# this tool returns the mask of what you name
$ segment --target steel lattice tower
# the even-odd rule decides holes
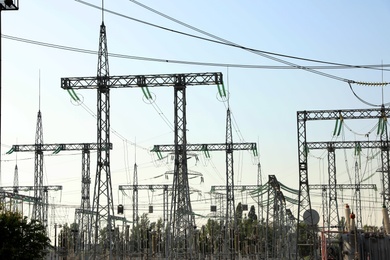
[[[362,211],[361,200],[360,181],[360,171],[359,166],[357,160],[355,163],[355,183],[356,187],[355,191],[356,211],[355,209],[356,215],[356,227],[357,229],[361,229],[363,227],[362,222]]]
[[[113,240],[113,229],[115,225],[114,219],[110,216],[114,216],[114,212],[112,190],[110,166],[110,149],[105,150],[97,150],[97,164],[92,211],[94,212],[92,216],[92,228],[94,248],[94,257],[96,258],[98,252],[99,236],[100,229],[104,227],[107,228],[107,236],[109,245],[110,259],[114,245]],[[108,145],[110,142],[110,122],[109,118],[110,100],[110,89],[108,85],[109,73],[108,56],[106,32],[106,28],[103,21],[100,27],[98,58],[97,79],[97,143],[100,145]]]
[[[171,250],[170,253],[187,253],[191,254],[191,250],[186,248],[186,241],[182,239],[187,236],[192,236],[194,226],[192,209],[190,204],[188,186],[188,178],[185,147],[186,141],[186,112],[185,92],[186,86],[190,86],[223,84],[222,73],[203,73],[150,75],[122,76],[110,76],[106,73],[98,73],[97,77],[61,78],[61,87],[68,90],[79,89],[98,89],[98,143],[103,144],[109,141],[109,88],[140,88],[169,86],[174,87],[175,133],[175,174],[174,181],[175,191],[172,197],[173,211],[174,219],[171,221],[173,229],[171,230],[177,238],[172,246],[176,250]],[[95,226],[92,230],[94,238],[95,248],[94,252],[96,252],[99,235],[97,234],[99,225],[98,223],[102,220],[110,222],[115,218],[113,209],[109,153],[109,151],[98,151],[98,162],[96,179],[94,192],[93,209],[94,219],[90,222]],[[108,68],[108,63],[106,66],[100,65],[107,61],[108,52],[105,47],[99,47],[99,66],[100,70]],[[106,46],[105,36],[106,38],[104,23],[101,27],[100,45]],[[106,203],[101,202],[100,198],[108,198]],[[110,239],[112,242],[111,234],[108,234]]]
[[[47,221],[47,217],[44,211],[43,202],[43,196],[44,198],[43,189],[43,152],[41,148],[43,142],[43,138],[42,117],[41,112],[39,109],[37,116],[36,133],[35,138],[35,142],[36,150],[35,148],[34,173],[34,196],[37,200],[34,201],[32,219],[40,221],[46,228]]]
[[[13,184],[14,188],[13,191],[16,195],[18,193],[18,189],[17,188],[19,185],[18,171],[18,167],[16,163],[14,171],[14,179]],[[19,201],[15,201],[13,206],[13,210],[14,212],[18,212],[19,211],[18,202]]]
[[[298,225],[297,232],[299,238],[304,238],[312,242],[312,246],[310,252],[310,257],[315,259],[317,256],[317,243],[316,238],[317,238],[313,229],[304,229],[299,226],[301,218],[306,211],[311,211],[311,206],[309,190],[308,173],[308,162],[307,158],[308,152],[311,148],[306,138],[306,123],[309,121],[349,119],[379,119],[381,127],[381,141],[378,143],[381,150],[381,161],[382,165],[381,169],[383,176],[383,185],[384,189],[383,196],[383,204],[386,205],[390,204],[389,190],[390,190],[389,184],[390,170],[388,166],[389,164],[389,145],[387,129],[387,119],[390,113],[390,109],[383,106],[381,108],[371,109],[336,110],[297,111],[298,148],[299,170],[299,193],[298,216]],[[307,218],[308,223],[313,223],[311,214],[307,214]],[[297,258],[302,259],[305,257],[304,256],[297,254]],[[297,252],[299,252],[299,245],[297,240]],[[325,143],[314,143],[316,145],[323,144]],[[355,145],[354,141],[349,143]],[[337,146],[332,146],[335,148],[340,148]],[[334,186],[329,188],[334,189]]]
[[[132,204],[133,210],[133,221],[132,226],[133,224],[133,230],[135,230],[135,227],[138,226],[139,217],[138,208],[138,176],[137,169],[138,167],[135,161],[134,166],[133,185],[134,185],[133,192],[133,199],[132,197],[133,206]],[[138,242],[139,235],[140,235],[138,231],[136,234],[137,240]],[[140,246],[141,245],[138,245],[137,252]],[[121,189],[119,186],[119,190]]]
[[[89,221],[90,215],[85,213],[86,210],[91,210],[90,197],[90,186],[91,182],[90,171],[90,150],[85,147],[82,151],[82,162],[81,199],[80,210],[75,209],[75,213],[76,223],[78,224],[77,249],[78,252],[87,249],[86,246],[90,246],[89,235],[91,231],[90,228],[91,227]]]
[[[174,87],[174,104],[175,108],[174,115],[174,142],[176,146],[175,150],[174,173],[173,187],[171,209],[170,217],[171,221],[170,222],[173,228],[173,239],[171,240],[173,244],[173,248],[177,249],[177,252],[174,252],[175,257],[188,257],[192,258],[193,250],[193,234],[195,225],[195,221],[190,200],[187,163],[187,151],[186,147],[187,141],[186,130],[186,111],[185,107],[186,97],[186,88],[184,84],[185,82],[180,78],[180,80]]]
[[[263,222],[263,211],[264,213],[263,206],[263,194],[259,195],[258,194],[257,200],[258,198],[258,221],[259,219],[262,224]],[[257,166],[257,185],[258,187],[262,187],[262,177],[261,166],[260,161]]]
[[[389,142],[387,128],[387,119],[388,115],[387,115],[385,110],[383,106],[381,110],[381,115],[379,123],[379,128],[381,129],[378,129],[380,134],[381,148],[382,175],[383,183],[383,205],[386,206],[387,210],[389,210],[390,208],[390,172],[389,161],[390,157],[389,154]]]
[[[335,188],[337,184],[336,168],[335,149],[332,145],[328,145],[328,177],[329,175],[328,183],[330,188],[329,191],[329,202],[328,206],[329,210],[328,219],[328,228],[329,230],[331,226],[338,227],[340,223],[340,221],[338,209],[337,194],[337,190]]]
[[[18,171],[18,167],[16,163],[14,171],[14,179],[13,184],[15,188],[14,189],[14,193],[18,193],[18,191],[16,187],[20,186],[19,185]]]
[[[135,226],[138,226],[138,187],[138,176],[137,169],[138,167],[136,163],[134,163],[134,168],[133,183],[134,187],[133,192],[133,199],[132,197],[133,205],[133,230]]]
[[[226,192],[227,192],[226,218],[225,231],[228,232],[227,237],[229,238],[225,240],[225,249],[230,251],[229,253],[232,259],[234,251],[233,246],[228,246],[234,244],[234,237],[236,230],[237,226],[237,222],[235,214],[234,184],[234,168],[233,151],[232,147],[233,141],[231,121],[231,115],[229,107],[227,110],[226,127],[226,147],[227,145],[226,154]]]

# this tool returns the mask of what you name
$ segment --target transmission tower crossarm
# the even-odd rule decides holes
[[[376,184],[337,184],[335,185],[336,189],[349,189],[353,190],[358,189],[368,189],[377,190],[377,188]],[[311,190],[321,190],[328,189],[330,188],[328,184],[309,184],[310,191]]]
[[[186,147],[187,151],[225,151],[229,149],[230,150],[248,150],[257,151],[257,144],[255,143],[231,143],[233,144],[225,143],[213,143],[209,144],[187,144]],[[175,149],[175,145],[154,145],[153,149],[150,151],[155,152],[173,152]]]
[[[41,198],[36,198],[32,196],[29,196],[20,194],[16,194],[12,192],[2,191],[0,188],[0,198],[2,198],[6,197],[11,199],[15,199],[17,200],[19,199],[25,201],[34,201],[36,202],[42,200]]]
[[[62,186],[60,185],[52,185],[48,186],[43,186],[39,187],[29,186],[4,186],[0,187],[0,190],[8,191],[12,191],[16,189],[15,188],[19,191],[32,191],[36,189],[42,190],[45,191],[57,191],[62,190]]]
[[[257,185],[235,185],[234,188],[235,191],[250,191],[258,189],[261,186]],[[211,188],[211,193],[218,191],[226,191],[226,185],[212,185]]]
[[[179,85],[191,86],[200,85],[218,85],[223,84],[223,77],[221,72],[212,72],[210,73],[199,73],[177,74],[168,74],[146,75],[135,75],[113,76],[107,77],[107,87],[112,88],[125,88],[148,87],[164,87]],[[61,87],[64,89],[98,89],[100,78],[96,77],[73,77],[61,78]]]
[[[163,189],[172,188],[172,185],[165,184],[161,185],[157,184],[145,184],[141,185],[120,185],[118,186],[120,191],[129,190],[135,190],[133,189],[146,190]]]
[[[297,117],[298,121],[304,121],[325,120],[333,120],[342,118],[344,119],[375,119],[383,117],[383,116],[388,117],[390,116],[390,107],[383,107],[379,109],[356,109],[334,110],[325,110],[303,111],[297,111]]]
[[[24,152],[45,151],[49,151],[58,152],[62,150],[72,151],[91,150],[103,150],[110,149],[110,151],[113,147],[112,143],[108,144],[108,148],[103,142],[102,144],[94,143],[59,143],[55,144],[35,144],[17,145],[13,145],[11,149],[6,153],[9,154],[13,152]]]
[[[328,149],[326,148],[331,147],[334,149],[354,149],[358,147],[362,149],[381,148],[383,147],[383,142],[379,141],[328,141],[322,142],[316,141],[318,142],[307,142],[306,144],[308,149],[317,150],[324,149]]]

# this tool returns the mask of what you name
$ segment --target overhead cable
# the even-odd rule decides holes
[[[204,31],[173,18],[149,7],[138,2],[134,0],[128,0],[148,10],[186,27],[208,36],[212,38],[219,40],[218,41],[196,36],[180,32],[179,33],[189,36],[221,44],[227,45],[245,50],[280,63],[316,74],[326,77],[344,82],[364,85],[371,86],[381,86],[390,84],[388,83],[365,83],[352,80],[348,79],[325,73],[320,71],[314,70],[308,67],[299,65],[272,56],[279,56],[285,58],[297,59],[302,60],[314,62],[319,62],[329,64],[336,64],[334,63],[324,62],[308,59],[301,58],[292,56],[275,53],[268,52],[246,47],[232,42],[212,34]],[[100,7],[94,6],[84,2],[80,0],[75,1],[86,4],[100,9]],[[154,25],[153,26],[161,28],[168,29],[160,26]],[[141,21],[140,22],[152,25],[152,24]],[[173,32],[178,32],[173,30],[167,29]],[[111,11],[109,13],[117,13]],[[127,16],[117,14],[119,15],[125,17]],[[340,63],[336,65],[341,65]],[[134,20],[133,18],[130,19]]]
[[[248,64],[219,63],[200,62],[194,61],[175,60],[169,59],[163,59],[130,55],[113,53],[108,53],[108,56],[115,58],[127,59],[154,62],[167,63],[178,64],[191,65],[202,66],[225,67],[237,68],[252,69],[279,69],[284,70],[299,69],[299,68],[288,66],[280,66]],[[97,51],[55,44],[33,40],[9,35],[1,34],[2,38],[34,45],[63,50],[68,51],[77,52],[87,54],[97,55]],[[308,68],[315,69],[325,70],[330,69],[356,69],[360,68],[367,69],[378,69],[381,67],[386,68],[390,67],[390,64],[374,64],[370,65],[345,65],[323,66],[308,66]],[[390,70],[384,69],[386,71],[390,71]]]

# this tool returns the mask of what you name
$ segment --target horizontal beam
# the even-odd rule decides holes
[[[0,189],[0,191],[31,191],[35,190],[34,186],[1,186]],[[38,190],[49,191],[57,191],[62,190],[62,186],[56,185],[52,185],[50,186],[43,186],[38,188]]]
[[[256,143],[233,143],[229,144],[223,143],[216,143],[214,144],[187,144],[186,147],[187,151],[217,151],[238,150],[252,150],[256,151],[257,149]],[[155,152],[171,152],[175,151],[175,145],[154,145],[153,149],[150,151]]]
[[[382,107],[383,108],[371,109],[360,109],[338,110],[328,110],[306,111],[297,111],[297,117],[298,121],[326,120],[334,120],[342,118],[343,119],[376,119],[384,117],[390,117],[390,108]]]
[[[336,184],[336,189],[342,190],[343,189],[357,190],[358,189],[370,189],[377,190],[376,184]],[[309,189],[316,190],[325,190],[330,188],[331,187],[327,184],[309,184]]]
[[[370,148],[382,148],[386,147],[389,148],[386,142],[376,141],[332,141],[330,142],[308,142],[307,141],[306,146],[309,150],[333,148],[336,149],[352,149],[359,148],[363,149]]]
[[[101,150],[105,150],[107,149],[105,144],[89,143],[59,143],[57,144],[35,144],[17,145],[13,145],[11,149],[7,153],[7,154],[11,154],[13,152],[26,152],[47,151],[52,151],[56,153],[57,153],[61,151],[78,151]],[[109,150],[113,148],[113,146],[111,142],[108,146]]]
[[[78,214],[93,215],[97,215],[97,211],[94,211],[86,209],[77,208],[76,210],[75,208],[75,213]],[[129,221],[124,217],[116,216],[115,215],[111,215],[110,217],[111,219],[120,221],[128,223],[132,223],[133,222]],[[100,214],[98,214],[101,216],[104,216]]]
[[[130,88],[143,87],[184,86],[207,85],[216,85],[223,84],[223,78],[222,73],[218,72],[212,73],[201,73],[179,74],[170,74],[148,75],[134,75],[114,76],[110,76],[106,78],[103,78],[109,88]],[[95,76],[93,77],[73,77],[61,78],[61,87],[64,89],[99,89],[99,83],[102,79]]]
[[[250,191],[258,189],[262,186],[260,185],[234,185],[234,189],[232,190],[239,191]],[[212,193],[216,191],[226,191],[226,185],[212,185],[211,188],[210,192]]]
[[[161,185],[151,184],[149,185],[119,185],[119,190],[150,190],[152,191],[156,189],[160,189],[167,190],[169,187],[171,190],[172,186],[173,185]]]
[[[0,191],[0,196],[1,198],[5,198],[6,197],[11,199],[20,200],[28,202],[33,201],[38,201],[42,199],[38,198],[37,198],[30,196],[19,194],[17,194],[9,192],[4,191]]]

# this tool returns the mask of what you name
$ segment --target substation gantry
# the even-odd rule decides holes
[[[390,177],[389,160],[389,145],[387,129],[387,119],[390,113],[390,108],[382,107],[375,109],[361,109],[337,110],[297,111],[297,118],[298,145],[299,175],[299,193],[298,216],[298,225],[297,232],[299,238],[305,237],[307,240],[311,241],[310,252],[310,257],[317,258],[317,237],[314,229],[308,229],[300,228],[300,221],[305,212],[312,212],[309,189],[308,166],[308,151],[306,135],[307,121],[334,120],[378,119],[383,127],[380,136],[381,161],[382,165],[383,181],[384,190],[383,197],[383,203],[388,208],[390,203],[389,182]],[[313,223],[312,214],[305,214],[304,221],[309,223]],[[330,161],[333,163],[334,149],[330,148]],[[297,252],[301,252],[299,248],[307,245],[299,245],[297,240]],[[297,258],[302,259],[306,256],[297,254]],[[331,198],[333,204],[338,203],[335,200],[334,196]],[[332,191],[332,195],[336,194],[334,189]],[[335,180],[332,176],[332,182]]]
[[[228,142],[226,143],[204,144],[187,144],[184,149],[190,151],[205,152],[206,156],[209,157],[209,152],[214,151],[224,151],[227,153],[226,158],[227,185],[224,186],[226,193],[227,206],[226,211],[226,218],[225,220],[226,226],[232,225],[234,229],[236,222],[235,218],[234,197],[234,185],[233,162],[233,150],[252,150],[256,156],[257,154],[257,150],[256,143],[232,143]],[[151,151],[155,152],[159,154],[162,152],[171,152],[175,150],[175,145],[155,145]],[[234,253],[228,245],[232,245],[233,243],[234,236],[229,235],[229,239],[225,239],[225,249],[231,251],[225,253],[232,256]],[[171,221],[174,221],[175,218],[180,217],[171,214]],[[230,112],[228,112],[228,118],[230,118]],[[172,209],[175,205],[171,205]],[[163,156],[159,155],[160,159]]]
[[[310,184],[309,187],[310,190],[322,190],[322,205],[323,215],[325,216],[324,221],[324,227],[327,227],[329,231],[331,227],[332,228],[341,228],[339,221],[336,226],[331,226],[329,212],[328,213],[329,202],[327,190],[331,189],[342,190],[353,190],[360,195],[355,198],[361,200],[360,194],[360,190],[364,190],[366,189],[373,190],[377,190],[376,184],[336,184],[331,187],[329,184]],[[361,204],[358,200],[355,207],[357,215],[356,218],[356,228],[362,228],[362,217]]]
[[[43,216],[42,220],[40,220],[42,224],[46,229],[48,225],[48,191],[61,191],[63,186],[59,185],[49,185],[47,186],[42,186],[37,189],[41,189],[43,196],[42,198],[38,198],[34,196],[35,199],[33,201],[34,205],[38,204],[42,204],[40,206],[43,210]],[[38,187],[32,186],[1,186],[0,190],[7,192],[11,192],[15,194],[17,196],[20,190],[21,191],[26,192],[30,191],[34,191],[34,195],[37,188]]]
[[[14,209],[16,209],[16,207],[12,207],[12,204],[17,204],[20,200],[23,204],[23,202],[33,202],[37,200],[35,197],[26,195],[19,194],[14,192],[14,190],[11,192],[7,192],[2,190],[0,186],[0,211],[5,210],[16,212],[18,212],[19,211]],[[5,198],[9,198],[9,208],[7,208]]]
[[[230,191],[233,193],[240,191],[242,192],[247,191],[249,192],[258,190],[261,186],[257,185],[235,185],[232,187],[230,187]],[[214,194],[221,197],[222,199],[221,193],[225,192],[228,190],[226,185],[212,185],[210,190],[210,194]],[[234,253],[234,249],[233,247],[234,243],[226,244],[225,242],[224,246],[229,248],[225,249],[232,253],[233,251]],[[242,209],[243,211],[247,211],[248,209],[248,205],[246,204],[241,204]],[[229,234],[231,232],[228,232],[228,237],[233,237],[234,239],[234,234],[232,235]],[[217,210],[216,206],[212,206],[211,208],[216,211]],[[260,203],[258,200],[258,205],[259,207]],[[234,218],[235,216],[235,209],[234,211]],[[227,230],[224,231],[227,232]]]
[[[328,188],[324,190],[329,192],[326,197],[329,201],[326,203],[327,207],[326,208],[327,211],[325,223],[329,230],[330,226],[336,227],[340,225],[340,219],[338,209],[337,194],[337,190],[341,190],[343,185],[347,189],[354,189],[356,193],[356,202],[357,224],[358,227],[362,227],[361,216],[361,200],[360,187],[369,188],[373,188],[373,186],[367,186],[359,183],[338,185],[337,183],[336,168],[336,161],[335,150],[340,149],[353,149],[357,152],[363,149],[381,149],[381,152],[386,152],[382,149],[389,149],[389,146],[383,147],[384,141],[330,141],[326,142],[307,142],[307,147],[308,151],[313,150],[328,150]],[[359,180],[358,174],[355,170],[355,182]],[[385,197],[383,197],[383,205],[385,205]]]
[[[135,192],[136,196],[135,198],[133,197],[133,206],[132,204],[133,212],[133,228],[138,225],[138,191],[141,190],[149,190],[147,191],[162,190],[163,192],[163,226],[164,228],[168,227],[166,226],[168,222],[168,203],[169,191],[172,192],[172,185],[162,184],[163,185],[153,184],[143,184],[141,185],[119,185],[119,191],[123,192],[127,190],[132,190],[133,192],[133,196]],[[169,247],[168,243],[165,243],[165,251],[166,257],[168,257]],[[150,210],[149,208],[149,213],[151,213]],[[139,247],[137,250],[140,251]],[[134,214],[135,210],[137,212]],[[138,232],[137,235],[139,235]]]
[[[287,212],[286,204],[286,200],[281,190],[280,185],[275,175],[268,175],[268,194],[267,205],[266,236],[265,248],[266,260],[269,257],[273,259],[290,259],[296,255],[295,250],[296,234],[293,229],[290,229],[290,225],[294,220],[291,210]],[[267,242],[270,238],[271,242]]]
[[[39,154],[39,158],[43,161],[43,152],[53,152],[54,155],[62,151],[82,151],[82,176],[81,199],[81,209],[90,209],[90,150],[101,150],[112,149],[112,145],[111,143],[107,146],[103,145],[99,145],[96,143],[58,143],[56,144],[40,144],[18,145],[13,145],[7,153],[8,154],[15,152],[34,152]],[[83,214],[79,209],[76,209],[75,214],[77,217],[77,223],[79,224],[78,241],[80,240],[80,236],[83,235],[85,230],[89,231],[88,224],[88,216]],[[44,169],[41,167],[36,165],[34,169]],[[47,217],[47,212],[43,215]],[[44,175],[40,173],[39,176],[43,176]]]
[[[124,76],[110,76],[109,71],[106,29],[103,21],[100,28],[97,76],[89,77],[71,77],[61,78],[61,88],[68,90],[74,97],[78,96],[74,93],[75,89],[97,89],[97,143],[102,144],[106,144],[110,143],[110,97],[109,93],[111,88],[142,88],[144,91],[148,87],[174,87],[174,112],[175,116],[174,121],[174,130],[176,149],[175,148],[176,173],[174,179],[174,194],[172,198],[181,218],[177,219],[175,236],[183,238],[190,233],[193,226],[193,221],[189,213],[192,212],[188,191],[188,181],[181,172],[186,172],[187,167],[186,162],[186,150],[182,148],[186,146],[186,86],[215,85],[223,84],[222,73],[203,73],[175,74]],[[98,150],[97,157],[97,168],[92,211],[96,213],[92,221],[94,237],[94,258],[98,253],[99,234],[100,236],[99,226],[103,223],[107,223],[110,258],[112,257],[112,251],[114,244],[111,230],[115,223],[111,217],[114,213],[112,195],[112,190],[110,166],[110,150],[103,151]]]

